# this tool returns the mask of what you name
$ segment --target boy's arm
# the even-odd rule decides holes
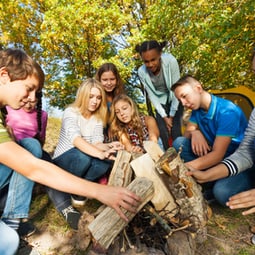
[[[135,213],[135,208],[137,207],[139,199],[135,194],[124,188],[118,187],[112,187],[91,182],[75,176],[51,163],[37,158],[14,142],[10,141],[0,144],[0,162],[5,165],[30,179],[34,181],[64,192],[75,194],[90,198],[94,198],[115,209],[118,214],[126,221],[127,217],[123,213],[120,208],[121,207]]]
[[[188,122],[186,130],[184,136],[191,140],[191,148],[193,153],[199,157],[206,155],[211,149],[207,141],[202,133],[198,128],[197,124],[196,124],[192,122]]]
[[[228,147],[231,142],[231,138],[230,137],[226,137],[220,136],[218,138],[217,136],[212,147],[211,151],[204,155],[196,159],[186,163],[187,167],[192,170],[204,170],[217,164],[223,159]]]

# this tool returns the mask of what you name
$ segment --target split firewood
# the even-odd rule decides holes
[[[135,173],[136,176],[141,177],[145,177],[149,179],[153,182],[155,190],[154,196],[152,197],[151,201],[157,212],[158,211],[164,210],[169,212],[168,217],[173,217],[176,213],[177,206],[173,197],[169,189],[167,184],[169,178],[167,174],[163,172],[161,175],[157,170],[156,170],[154,161],[153,160],[148,153],[146,153],[141,156],[131,161],[130,164]]]
[[[119,233],[126,227],[128,223],[122,220],[115,210],[107,206],[96,218],[92,223],[90,223],[88,227],[93,237],[103,248],[107,249]],[[154,189],[153,182],[146,178],[136,178],[126,187],[133,192],[142,199],[137,211],[140,211],[145,204],[150,201],[154,194]],[[131,221],[136,214],[130,212],[123,209],[123,213],[125,213],[126,217]]]
[[[132,175],[133,173],[129,163],[131,159],[132,156],[131,153],[130,153],[125,150],[120,150],[119,152],[118,150],[117,156],[115,160],[114,164],[109,177],[108,184],[108,185],[115,186],[119,186],[126,187],[131,181]]]
[[[144,147],[146,152],[150,155],[154,162],[157,162],[159,159],[164,153],[163,151],[158,144],[152,141],[144,141],[143,144]]]

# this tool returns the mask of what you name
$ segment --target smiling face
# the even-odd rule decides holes
[[[132,107],[131,106],[128,102],[123,100],[119,100],[119,101],[115,103],[114,108],[115,113],[118,119],[123,123],[127,124],[131,121],[133,113]]]
[[[25,79],[24,80],[20,80],[10,81],[10,79],[7,73],[3,70],[1,70],[0,77],[0,83],[2,87],[4,90],[4,95],[0,95],[0,101],[1,105],[8,105],[14,109],[18,109],[24,106],[27,102],[36,100],[36,92],[39,88],[39,82],[37,77],[33,75],[34,76],[29,76]]]
[[[192,84],[186,83],[182,85],[177,87],[174,92],[176,97],[182,104],[185,107],[192,110],[195,110],[199,108],[201,103],[201,99],[202,87],[198,84]]]
[[[116,77],[112,71],[107,71],[103,73],[102,73],[100,81],[104,89],[107,93],[111,93],[116,87],[117,83],[117,81]]]
[[[23,107],[23,110],[27,112],[33,112],[33,111],[36,107],[37,102],[37,98],[36,100],[27,102]]]
[[[99,107],[102,101],[102,97],[101,93],[99,89],[95,87],[92,87],[90,91],[89,99],[88,104],[88,111],[91,113],[95,112]]]
[[[161,65],[160,60],[161,56],[161,52],[160,52],[156,49],[152,49],[141,53],[141,57],[147,69],[149,70],[155,75],[159,73]]]

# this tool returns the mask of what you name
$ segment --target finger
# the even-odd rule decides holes
[[[124,221],[128,222],[129,220],[126,216],[121,210],[120,207],[117,206],[115,207],[114,208],[117,213]]]
[[[227,207],[228,205],[230,209],[246,208],[250,207],[255,205],[254,202],[255,201],[248,200],[248,201],[240,199],[236,199],[238,200],[235,200],[227,202]]]
[[[248,210],[242,212],[242,215],[246,215],[250,214],[255,213],[255,207],[253,207]]]

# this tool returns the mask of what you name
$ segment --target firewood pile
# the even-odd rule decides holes
[[[124,222],[113,209],[102,205],[94,215],[84,212],[79,223],[79,229],[77,235],[77,244],[81,250],[85,250],[91,247],[93,247],[88,254],[94,255],[98,254],[121,255],[149,254],[194,255],[196,250],[196,243],[206,241],[206,225],[210,211],[208,206],[202,195],[200,186],[196,183],[192,177],[184,175],[188,171],[177,153],[173,148],[169,148],[164,154],[158,145],[152,142],[145,142],[144,145],[147,153],[138,155],[132,155],[125,150],[119,151],[109,178],[108,185],[127,187],[141,198],[141,204],[136,215],[126,211],[123,211],[129,220],[129,223]]]

